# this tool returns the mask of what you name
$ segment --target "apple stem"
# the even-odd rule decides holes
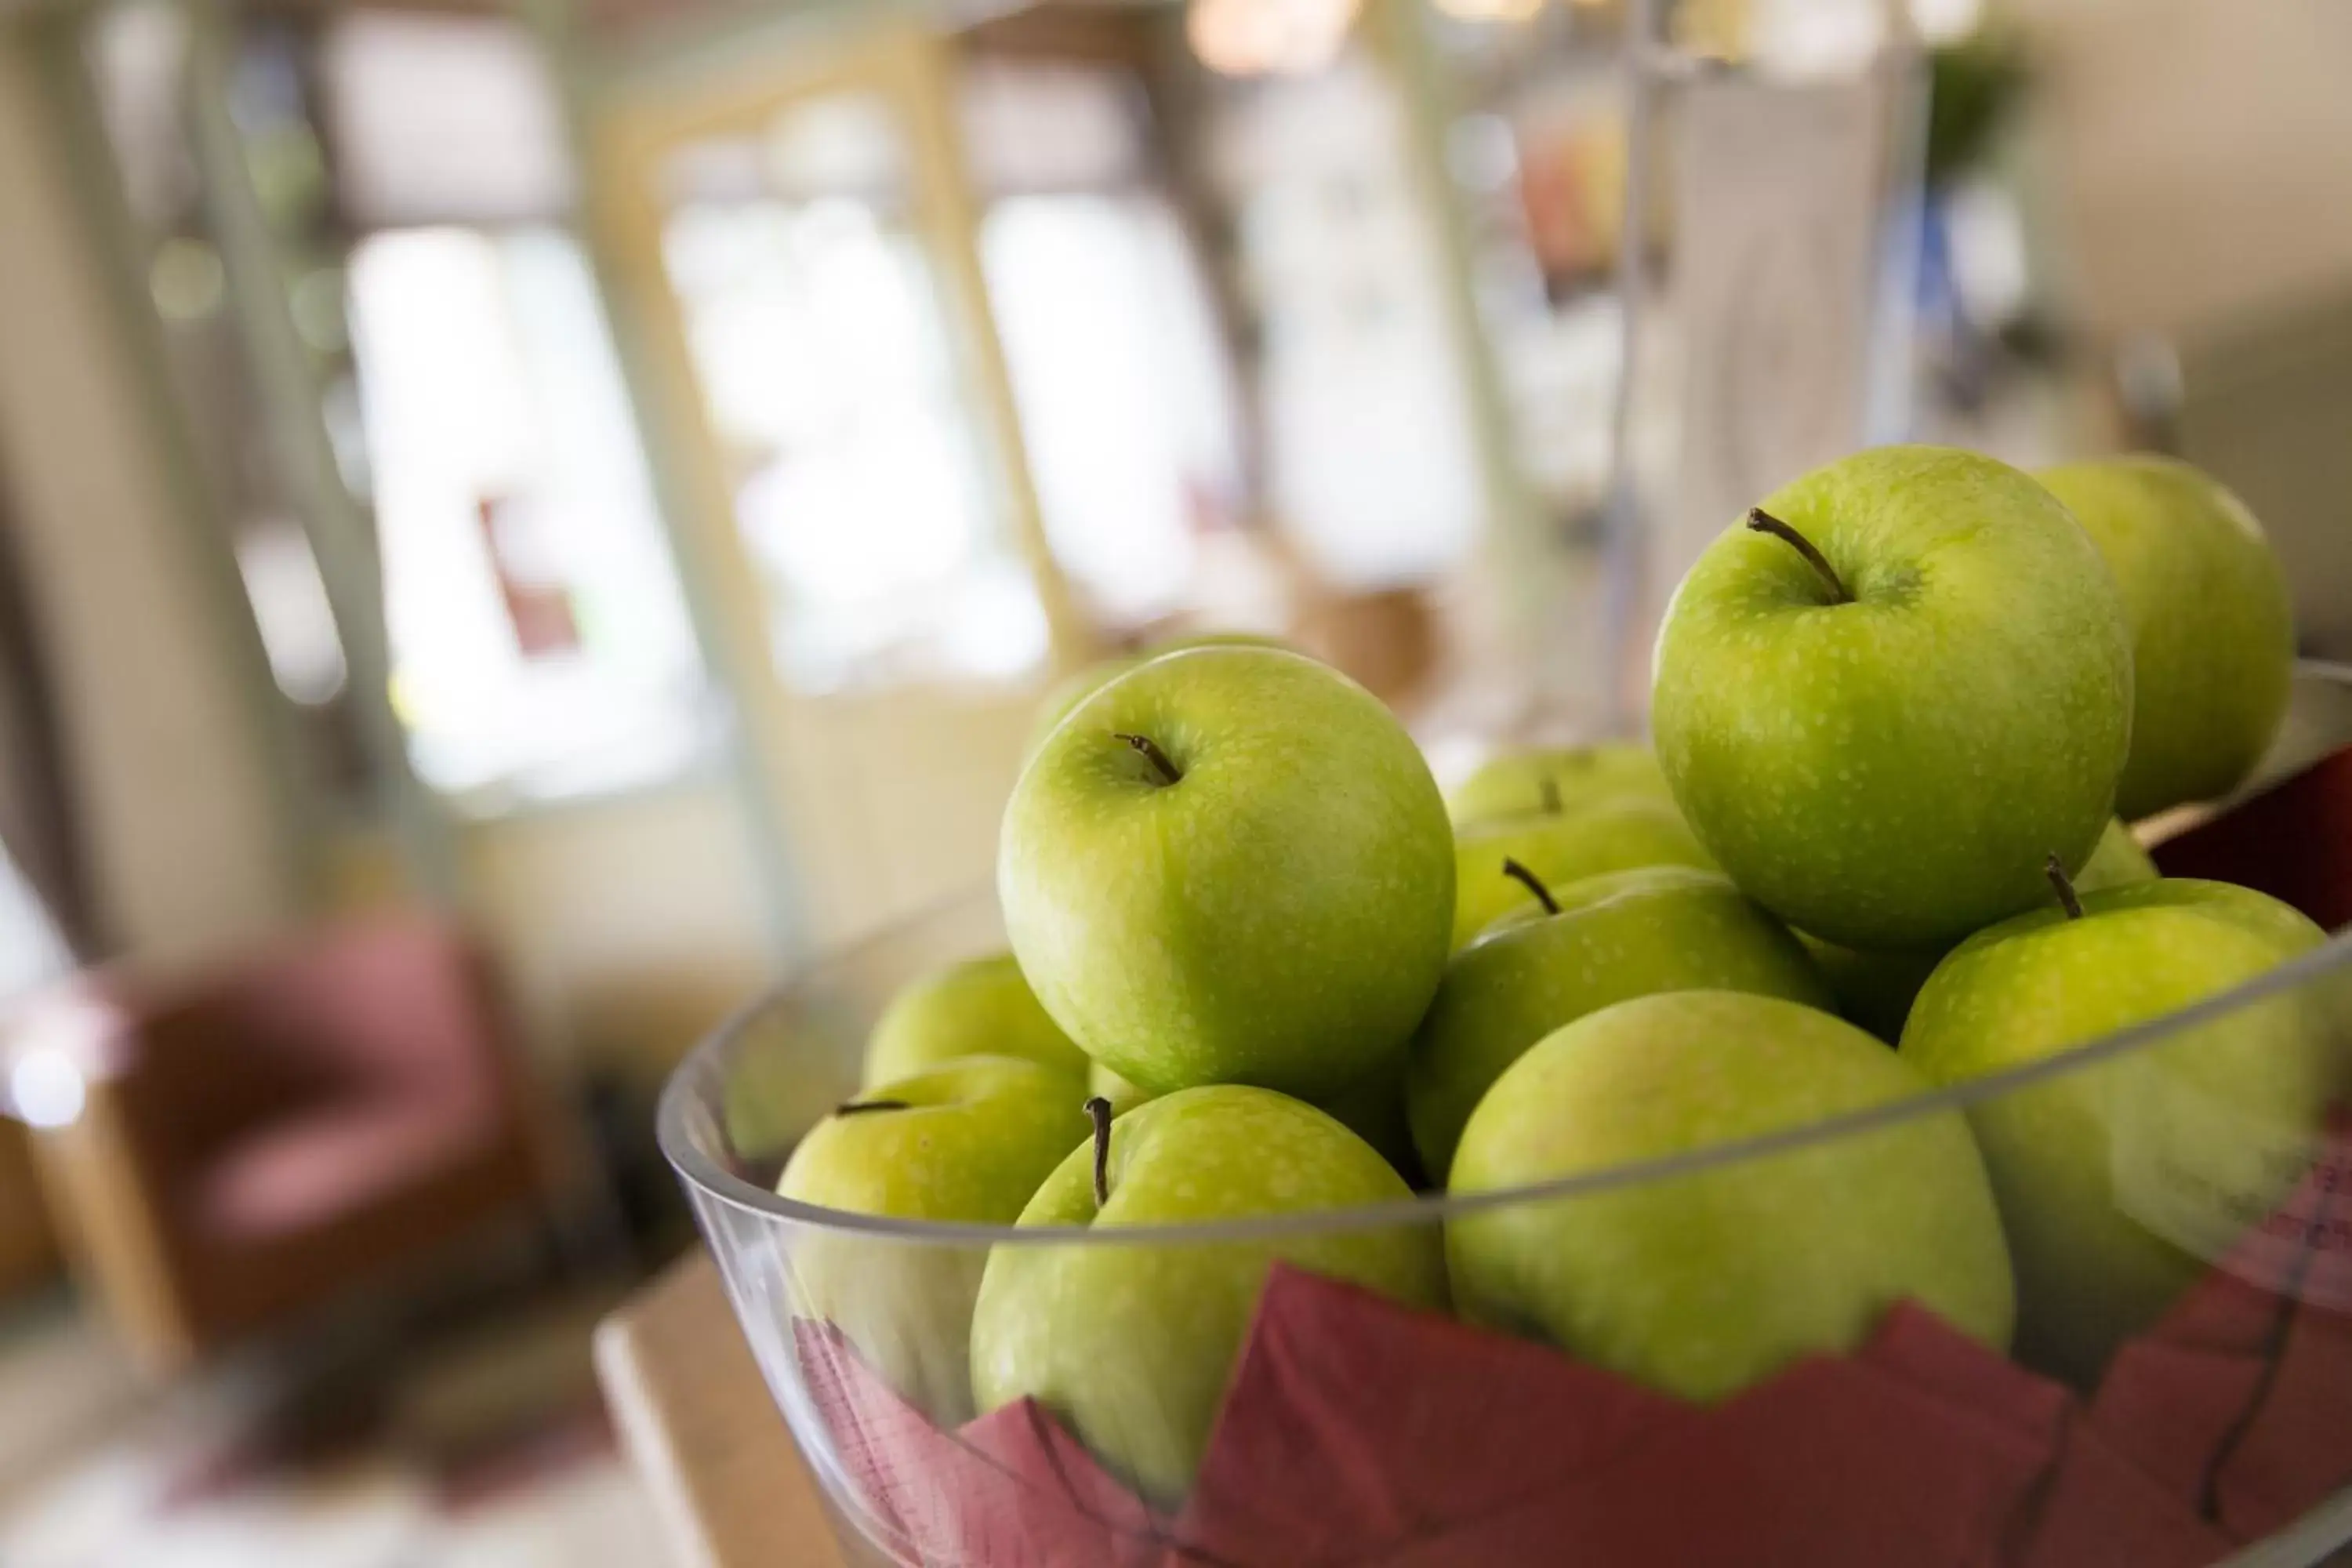
[[[1114,735],[1146,758],[1160,776],[1163,784],[1172,785],[1181,781],[1183,775],[1158,744],[1148,736],[1122,732]]]
[[[2053,852],[2045,860],[2045,873],[2069,921],[2084,918],[2084,910],[2078,894],[2058,857]]]
[[[1560,815],[1562,811],[1562,801],[1558,781],[1548,773],[1539,779],[1540,808],[1544,814],[1553,816]]]
[[[845,1117],[870,1112],[901,1110],[911,1109],[908,1102],[892,1100],[879,1100],[841,1104],[833,1113],[837,1117]]]
[[[1749,530],[1772,535],[1789,544],[1803,557],[1832,591],[1833,604],[1853,603],[1853,596],[1828,561],[1811,542],[1785,521],[1759,509],[1750,510],[1746,525]]]
[[[1108,1170],[1113,1114],[1113,1107],[1108,1099],[1097,1096],[1086,1100],[1084,1108],[1093,1121],[1093,1190],[1097,1210],[1106,1205],[1109,1196]]]
[[[1503,863],[1503,873],[1526,886],[1535,896],[1549,914],[1556,915],[1561,912],[1559,906],[1545,883],[1528,868],[1513,858],[1506,858]]]

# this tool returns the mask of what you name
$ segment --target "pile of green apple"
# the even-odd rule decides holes
[[[1688,1399],[1721,1399],[1808,1355],[1853,1350],[1896,1300],[1914,1299],[1979,1341],[2085,1382],[2198,1273],[2203,1260],[2143,1225],[2119,1172],[2159,1168],[2259,1208],[2282,1194],[2281,1145],[2316,1135],[2342,1077],[2311,1008],[2285,993],[2138,1051],[1991,1096],[1870,1115],[1948,1086],[2055,1056],[2234,987],[2325,940],[2301,914],[2245,888],[2161,879],[2116,819],[2228,793],[2256,764],[2284,712],[2293,640],[2281,572],[2244,508],[2194,469],[2149,458],[2077,465],[2039,478],[1964,452],[1906,447],[1843,459],[1770,496],[1705,552],[1674,597],[1655,652],[1654,742],[1507,752],[1444,795],[1411,736],[1377,700],[1320,662],[1255,640],[1173,647],[1090,674],[1060,694],[1004,814],[997,884],[1011,950],[924,980],[873,1030],[866,1089],[802,1142],[781,1179],[785,1197],[901,1218],[1018,1227],[994,1246],[813,1233],[791,1259],[803,1310],[836,1321],[883,1373],[941,1420],[1034,1398],[1148,1497],[1172,1501],[1190,1486],[1268,1268],[1277,1259],[1517,1334]],[[1584,1182],[1543,1197],[1417,1208],[1416,1187],[1468,1198],[1641,1166],[1644,1179]],[[1381,1208],[1342,1225],[1282,1225],[1279,1215]],[[1835,1138],[1779,1138],[1844,1116],[1864,1124]],[[1255,1220],[1236,1240],[1161,1229]],[[1759,1138],[1766,1149],[1738,1160],[1685,1158]]]

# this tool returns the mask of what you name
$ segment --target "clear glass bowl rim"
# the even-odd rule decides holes
[[[666,1158],[698,1197],[776,1222],[950,1246],[1107,1246],[1249,1243],[1301,1236],[1428,1225],[1517,1205],[1579,1198],[1716,1170],[1951,1112],[2159,1047],[2168,1038],[2264,1000],[2352,970],[2352,927],[2332,936],[2325,944],[2238,987],[2046,1059],[1914,1097],[1767,1134],[1529,1184],[1468,1194],[1424,1194],[1388,1204],[1170,1226],[1017,1226],[884,1217],[803,1204],[766,1190],[722,1168],[697,1138],[697,1121],[707,1124],[730,1058],[749,1027],[820,979],[830,963],[845,963],[891,938],[894,928],[887,928],[823,957],[733,1016],[690,1052],[665,1086],[657,1113],[657,1141]],[[992,895],[991,889],[937,906],[941,910]]]

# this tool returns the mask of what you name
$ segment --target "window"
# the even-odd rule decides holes
[[[240,18],[225,91],[244,168],[226,172],[194,157],[184,128],[192,95],[215,89],[193,76],[184,16],[168,5],[128,4],[103,13],[90,35],[93,74],[142,246],[182,405],[279,687],[293,703],[325,793],[350,805],[368,796],[343,637],[306,521],[325,508],[287,466],[283,429],[317,411],[339,473],[380,553],[393,702],[418,775],[477,809],[656,781],[693,764],[713,737],[712,706],[591,271],[566,226],[574,194],[562,112],[529,33],[506,20],[357,10]],[[248,181],[277,264],[272,277],[230,276],[215,229],[228,180]],[[281,289],[301,358],[285,364],[250,328],[265,289]]]
[[[1446,312],[1439,257],[1411,180],[1400,106],[1374,66],[1352,54],[1321,75],[1229,87],[1217,150],[1227,196],[1240,214],[1242,268],[1258,306],[1264,345],[1258,374],[1271,510],[1325,581],[1348,590],[1377,589],[1438,578],[1464,562],[1486,523],[1484,493],[1458,350]]]
[[[501,787],[541,797],[611,788],[674,775],[695,758],[709,721],[691,625],[670,571],[656,511],[587,265],[570,236],[551,226],[494,231],[451,227],[385,231],[362,239],[351,258],[351,310],[383,571],[394,701],[421,775],[451,793]]]
[[[801,104],[781,116],[765,139],[695,142],[668,160],[664,253],[716,438],[729,465],[737,520],[767,592],[773,657],[789,687],[812,695],[920,679],[1019,677],[1044,660],[1049,630],[1029,571],[996,507],[933,278],[910,212],[909,175],[898,125],[880,100],[849,92]]]
[[[1132,81],[1114,72],[1062,66],[989,64],[970,70],[963,95],[968,142],[986,204],[981,241],[986,281],[1006,357],[1049,544],[1062,570],[1099,623],[1122,631],[1192,608],[1201,532],[1239,521],[1247,509],[1233,375],[1201,261],[1170,197],[1148,175],[1145,117]]]

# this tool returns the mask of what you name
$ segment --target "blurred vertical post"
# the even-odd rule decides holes
[[[908,77],[903,102],[915,161],[921,216],[950,305],[947,312],[967,383],[978,395],[986,452],[999,492],[1002,513],[1014,531],[1048,625],[1050,657],[1057,668],[1076,668],[1097,655],[1094,632],[1076,605],[1045,532],[1043,512],[1001,335],[988,294],[980,249],[980,216],[960,121],[953,52],[933,26],[912,29],[900,59]]]
[[[255,371],[268,439],[294,497],[319,566],[343,648],[375,800],[388,818],[413,890],[433,904],[453,905],[461,891],[454,837],[442,805],[415,774],[394,702],[379,553],[370,521],[342,478],[325,422],[322,393],[294,319],[289,288],[230,106],[236,52],[234,16],[223,5],[208,3],[190,6],[190,138],[236,320]]]
[[[1425,0],[1369,0],[1362,21],[1366,39],[1393,83],[1402,110],[1406,159],[1431,230],[1444,309],[1465,399],[1483,497],[1487,551],[1501,607],[1511,622],[1507,643],[1531,660],[1544,645],[1543,620],[1558,607],[1554,552],[1544,533],[1544,519],[1514,447],[1510,405],[1477,298],[1470,221],[1452,170],[1448,148],[1460,114],[1444,62],[1429,34]]]
[[[173,393],[163,333],[150,290],[145,250],[108,138],[86,51],[103,14],[74,10],[32,15],[17,24],[36,58],[58,132],[59,153],[103,264],[99,279],[118,316],[142,416],[156,442],[173,519],[191,542],[186,559],[236,679],[238,697],[264,752],[276,850],[290,884],[305,900],[320,896],[327,883],[321,851],[326,823],[315,793],[303,787],[296,727],[272,672],[265,643],[220,517]]]
[[[745,690],[714,604],[713,564],[696,547],[694,532],[678,521],[696,505],[693,476],[677,453],[683,440],[659,403],[663,382],[650,364],[643,328],[617,276],[610,224],[595,220],[601,205],[614,201],[609,184],[620,175],[596,132],[602,73],[577,29],[570,0],[520,0],[519,13],[535,38],[557,90],[581,194],[572,222],[589,262],[613,340],[632,416],[644,446],[667,541],[675,559],[697,646],[708,678],[723,695],[731,716],[726,741],[732,790],[752,851],[753,873],[770,949],[780,965],[796,962],[806,951],[799,883],[787,835],[750,727],[760,721],[757,695]]]
[[[1612,416],[1609,482],[1604,503],[1601,542],[1602,685],[1609,731],[1615,734],[1635,733],[1644,726],[1646,705],[1634,688],[1642,674],[1635,661],[1647,657],[1641,636],[1645,552],[1634,447],[1636,398],[1642,395],[1649,218],[1657,173],[1657,107],[1650,56],[1663,45],[1661,0],[1630,0],[1621,68],[1625,82],[1627,162],[1615,285],[1620,312],[1619,381]]]

